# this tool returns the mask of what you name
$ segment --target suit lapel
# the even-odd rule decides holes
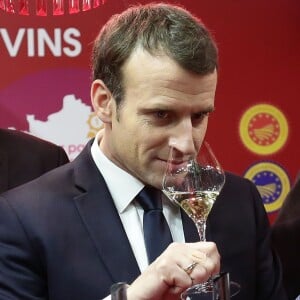
[[[199,236],[195,225],[193,222],[183,210],[181,208],[181,214],[183,226],[185,238],[185,241],[189,243],[194,242],[198,242],[199,240]]]
[[[129,283],[137,277],[140,273],[138,266],[119,216],[103,178],[92,160],[90,153],[90,146],[87,151],[84,149],[85,153],[81,153],[80,157],[75,164],[75,177],[78,184],[75,184],[86,191],[74,198],[76,206],[89,235],[94,243],[100,258],[110,274],[113,282],[124,281]]]

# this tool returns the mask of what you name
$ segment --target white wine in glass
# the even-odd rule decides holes
[[[217,160],[211,148],[207,142],[203,142],[198,152],[191,156],[180,152],[175,146],[170,147],[170,151],[166,169],[163,179],[162,188],[165,195],[173,202],[180,206],[194,222],[198,230],[200,241],[205,241],[206,220],[225,182],[225,174],[221,166]],[[189,289],[197,289],[200,293],[211,292],[213,287],[212,279],[207,282],[195,285]]]

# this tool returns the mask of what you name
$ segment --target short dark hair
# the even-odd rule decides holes
[[[118,106],[122,99],[123,94],[122,81],[122,66],[136,48],[140,46],[151,54],[163,53],[167,55],[185,69],[203,75],[211,73],[217,68],[218,62],[218,56],[216,44],[210,33],[200,20],[182,7],[163,3],[132,6],[120,14],[113,15],[108,22],[104,25],[95,41],[92,56],[92,62],[93,80],[100,79],[104,82],[114,96]]]

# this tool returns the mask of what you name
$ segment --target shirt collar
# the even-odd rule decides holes
[[[91,148],[91,154],[94,161],[97,167],[103,176],[114,202],[117,209],[120,214],[124,211],[136,196],[140,192],[145,185],[128,173],[119,167],[106,157],[99,147],[99,144],[101,139],[102,133],[99,132],[96,136]]]

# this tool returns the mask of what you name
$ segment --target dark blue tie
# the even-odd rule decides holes
[[[149,263],[153,262],[167,247],[172,241],[172,238],[170,230],[166,220],[163,214],[162,209],[161,192],[154,188],[149,186],[145,186],[141,192],[137,195],[137,200],[144,210],[143,224],[144,236],[148,259]]]

